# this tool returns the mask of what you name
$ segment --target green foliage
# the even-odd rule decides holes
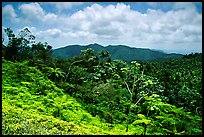
[[[35,44],[31,43],[34,39],[28,39],[27,43],[25,39],[29,36],[30,32],[26,29],[19,34],[19,37],[14,35],[12,31],[8,29],[7,33],[10,38],[10,45],[3,46],[2,70],[2,133],[7,135],[40,134],[100,134],[155,135],[198,135],[202,134],[202,119],[199,112],[202,111],[201,80],[201,54],[194,54],[173,60],[170,59],[159,62],[138,63],[136,60],[129,63],[121,60],[116,60],[112,61],[109,52],[102,50],[98,54],[91,48],[83,48],[80,56],[69,59],[50,59],[51,45],[39,43]],[[22,52],[17,52],[11,56],[5,54],[10,47],[19,48]],[[29,52],[33,58],[24,58],[22,55]],[[30,49],[23,51],[29,44],[30,40]]]
[[[201,115],[202,107],[202,95],[201,97],[202,89],[202,54],[194,53],[196,54],[191,54],[187,55],[182,58],[173,59],[160,61],[161,62],[155,62],[144,63],[145,69],[145,70],[149,69],[145,73],[150,76],[157,77],[159,81],[164,88],[164,92],[160,92],[159,94],[168,98],[167,102],[171,104],[175,105],[178,107],[183,107],[187,110],[193,112],[193,113]]]
[[[60,68],[45,67],[41,69],[44,69],[41,71],[45,73],[44,74],[48,76],[52,81],[62,81],[65,75],[65,72],[62,72]]]
[[[146,117],[142,114],[137,114],[139,119],[140,120],[136,120],[131,124],[135,125],[143,123],[142,124],[144,123],[146,125],[150,124],[151,120],[146,119]]]
[[[97,86],[94,87],[92,91],[94,92],[92,93],[96,95],[94,96],[101,96],[105,97],[106,100],[114,100],[112,99],[116,96],[117,92],[114,88],[112,84],[108,83],[104,83],[106,84],[101,84]]]
[[[121,129],[112,128],[116,125],[108,124],[101,122],[99,117],[94,117],[85,111],[81,105],[73,98],[68,95],[63,93],[61,89],[57,88],[53,82],[48,79],[37,69],[33,67],[29,67],[26,62],[20,63],[18,62],[14,63],[7,61],[3,59],[2,70],[3,77],[2,86],[3,87],[2,92],[2,133],[8,135],[18,135],[31,134],[29,135],[38,134],[40,135],[45,134],[124,134],[125,132]],[[21,72],[19,75],[13,68],[19,69],[26,70]],[[112,115],[107,113],[108,114],[104,114],[107,119]],[[18,77],[18,79],[13,79],[13,77]],[[126,134],[132,134],[130,131]],[[135,130],[133,126],[130,128]],[[28,74],[31,77],[27,77]]]
[[[102,61],[112,62],[111,61],[111,56],[109,52],[104,50],[100,51],[99,55],[102,59]]]
[[[143,110],[144,113],[146,109],[147,110],[146,115],[150,118],[152,119],[153,126],[157,126],[158,129],[162,131],[162,133],[169,134],[169,133],[174,134],[184,133],[185,130],[185,134],[194,134],[191,129],[189,129],[188,125],[194,125],[194,124],[196,120],[199,124],[201,121],[201,119],[197,116],[194,117],[190,112],[184,112],[186,111],[182,108],[177,108],[176,106],[162,102],[158,95],[154,94],[150,95],[152,96],[147,96],[145,97],[145,101],[142,106]],[[199,129],[201,128],[201,124],[200,124],[193,126],[197,129]]]
[[[98,83],[100,82],[90,83],[83,82],[82,86],[64,82],[59,82],[60,86],[65,90],[58,88],[51,80],[49,80],[47,75],[53,71],[55,72],[53,68],[47,67],[44,74],[35,67],[29,67],[27,61],[13,63],[13,62],[2,59],[2,101],[3,105],[2,114],[2,130],[3,134],[16,134],[20,135],[25,134],[134,134],[138,135],[143,134],[201,134],[201,117],[192,115],[190,112],[185,112],[184,108],[178,108],[170,104],[163,102],[159,95],[150,93],[146,94],[138,91],[135,106],[135,100],[129,101],[130,97],[125,85],[122,80],[124,78],[130,82],[128,83],[134,82],[134,77],[140,78],[140,71],[137,62],[133,62],[130,65],[134,71],[130,70],[127,66],[122,69],[128,77],[122,75],[116,79],[108,79],[106,83]],[[144,85],[142,89],[151,90],[151,86],[159,84],[155,80],[143,75],[143,79],[141,79],[140,84],[135,82],[136,86]],[[125,121],[128,116],[129,120],[128,132],[126,132],[126,125]],[[79,104],[74,98],[67,95],[69,94],[75,97],[82,104]],[[131,111],[127,112],[130,105]],[[83,77],[89,73],[85,72]],[[64,90],[68,94],[63,94]],[[69,92],[73,89],[72,94]],[[115,65],[110,65],[114,68]]]

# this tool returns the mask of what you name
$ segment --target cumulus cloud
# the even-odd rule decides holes
[[[10,21],[10,22],[14,22],[14,23],[19,21],[18,17],[17,19],[17,14],[16,14],[14,9],[13,6],[9,4],[10,5],[6,5],[6,6],[2,8],[2,15]]]
[[[175,2],[172,9],[166,12],[159,9],[149,9],[144,13],[134,10],[128,5],[121,3],[114,5],[101,6],[101,5],[95,3],[70,15],[68,14],[58,14],[47,12],[37,3],[22,4],[19,8],[27,20],[37,20],[42,22],[42,25],[46,25],[50,22],[55,24],[50,28],[42,30],[36,27],[36,36],[38,36],[55,47],[63,46],[69,44],[87,44],[96,42],[104,45],[115,44],[123,44],[135,47],[148,47],[154,49],[162,49],[160,50],[175,52],[179,50],[187,52],[186,48],[190,50],[195,50],[201,51],[202,35],[202,14],[197,13],[194,3],[185,3]],[[51,3],[61,10],[68,9],[75,5],[74,3]],[[13,9],[12,14],[5,12],[3,13],[11,14],[10,17],[14,18],[18,17]],[[159,7],[153,3],[148,3],[153,7]]]
[[[201,34],[201,26],[202,28],[201,20],[202,20],[201,16],[194,11],[194,12],[186,10],[170,11],[165,13],[159,10],[148,9],[146,15],[139,12],[131,10],[129,6],[124,4],[110,5],[106,7],[103,7],[97,4],[93,4],[92,6],[86,8],[82,11],[77,12],[70,17],[71,22],[72,21],[76,23],[73,26],[73,31],[81,30],[88,31],[97,35],[100,37],[105,35],[108,37],[110,34],[111,36],[121,38],[117,36],[123,37],[127,34],[130,38],[134,38],[140,41],[142,40],[144,41],[149,40],[149,42],[156,42],[160,41],[161,42],[165,40],[167,41],[176,42],[183,41],[186,37],[190,37],[189,33],[190,34]],[[176,39],[172,38],[172,36],[176,36]],[[191,17],[195,17],[194,21]]]
[[[19,8],[22,13],[25,17],[26,20],[29,21],[41,21],[45,23],[52,23],[56,21],[57,17],[57,15],[53,13],[46,13],[40,5],[39,3],[31,3],[27,4],[23,4],[19,6]]]
[[[132,14],[127,14],[127,12],[131,12],[130,7],[123,4],[117,4],[116,6],[112,5],[106,6],[108,7],[103,7],[98,4],[94,4],[91,6],[86,8],[82,11],[77,12],[73,14],[70,18],[71,22],[75,22],[73,31],[80,30],[88,31],[95,34],[99,36],[103,36],[104,38],[105,34],[108,38],[111,34],[112,36],[112,37],[120,35],[120,33],[124,33],[121,31],[125,31],[123,27],[124,27],[124,24],[128,22],[129,18],[128,16],[132,17]]]
[[[77,41],[82,41],[86,42],[89,41],[89,43],[98,42],[104,44],[126,44],[131,46],[142,47],[150,47],[154,49],[160,49],[168,51],[167,49],[174,51],[173,49],[179,49],[175,46],[179,46],[179,48],[185,50],[187,43],[201,42],[202,32],[202,15],[197,13],[195,10],[187,10],[188,8],[164,12],[160,10],[150,9],[147,10],[147,13],[141,13],[137,11],[132,10],[129,6],[121,3],[116,5],[109,5],[104,7],[98,4],[94,4],[69,16],[61,18],[64,23],[63,27],[66,26],[65,28],[69,28],[69,33],[65,33],[62,35],[69,37],[70,39],[73,38]],[[63,33],[64,28],[61,28]],[[181,47],[182,43],[184,45]],[[171,48],[168,46],[171,45]],[[190,3],[188,6],[190,7]]]
[[[37,34],[43,37],[53,38],[57,38],[61,35],[62,31],[56,28],[52,29],[49,29],[45,31],[39,31],[39,34]]]
[[[44,16],[45,13],[44,12],[40,5],[37,3],[30,3],[28,4],[23,4],[19,6],[19,8],[24,15],[28,20],[32,20],[35,19],[40,20],[42,16]]]

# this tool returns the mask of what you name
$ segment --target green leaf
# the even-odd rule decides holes
[[[28,85],[32,84],[29,82],[20,82],[23,84]]]
[[[141,120],[136,120],[132,123],[133,125],[142,124],[143,123],[147,125],[151,123],[151,120],[143,119]]]
[[[153,111],[155,106],[151,106],[150,110]]]
[[[147,118],[142,114],[137,114],[137,116],[141,119]]]

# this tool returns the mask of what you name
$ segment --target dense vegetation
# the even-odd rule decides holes
[[[174,104],[178,107],[183,107],[188,111],[190,111],[196,114],[200,114],[201,116],[202,104],[202,53],[194,53],[196,54],[191,54],[183,56],[182,58],[172,59],[154,62],[144,63],[142,64],[147,67],[146,68],[145,74],[150,75],[150,76],[159,78],[161,84],[164,88],[165,92],[162,94],[167,97],[168,97],[168,103],[173,104]]]
[[[198,135],[202,134],[202,120],[201,116],[202,106],[202,98],[201,94],[202,80],[202,54],[193,54],[187,55],[181,58],[152,62],[143,62],[131,61],[130,63],[120,60],[112,60],[111,55],[108,51],[102,50],[98,55],[93,49],[89,48],[81,51],[80,56],[64,59],[56,59],[51,57],[53,48],[46,43],[35,43],[35,38],[28,29],[24,29],[18,35],[14,35],[11,29],[7,28],[5,31],[8,37],[8,44],[4,44],[2,39],[2,133],[6,135],[39,134],[112,134],[153,135]]]
[[[121,60],[125,61],[130,62],[133,60],[142,61],[146,61],[159,59],[168,58],[182,57],[184,55],[180,54],[174,54],[176,53],[168,54],[158,50],[154,50],[141,48],[135,48],[123,45],[109,45],[105,47],[96,43],[93,44],[85,45],[86,46],[76,45],[71,45],[53,50],[53,52],[52,56],[56,58],[69,58],[80,55],[81,50],[85,50],[89,48],[92,48],[96,53],[100,53],[103,50],[107,51],[111,54],[111,58],[114,60]]]

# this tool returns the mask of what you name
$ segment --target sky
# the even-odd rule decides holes
[[[106,46],[111,45],[125,45],[138,48],[147,48],[161,50],[167,53],[175,53],[188,54],[198,52],[202,53],[202,2],[2,2],[2,37],[6,37],[3,29],[9,27],[17,34],[25,28],[28,28],[36,38],[36,41],[45,42],[52,46],[53,49],[75,44],[86,45],[96,43]]]

